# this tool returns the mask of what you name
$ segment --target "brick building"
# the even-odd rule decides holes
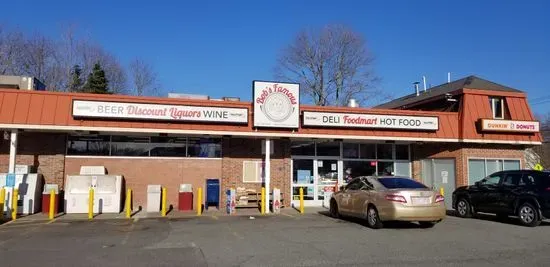
[[[524,164],[524,148],[541,144],[539,123],[535,121],[524,92],[471,76],[406,96],[370,109],[355,107],[326,107],[299,105],[299,85],[254,81],[254,98],[251,102],[81,94],[0,89],[0,128],[5,132],[0,147],[0,173],[12,172],[15,164],[34,165],[48,183],[54,183],[64,188],[67,175],[77,175],[81,166],[104,165],[109,173],[123,175],[126,187],[134,189],[135,205],[145,206],[147,184],[160,184],[168,189],[168,203],[177,206],[177,191],[180,184],[192,184],[194,189],[205,186],[205,178],[220,178],[222,192],[229,188],[259,192],[263,185],[268,189],[280,188],[285,205],[297,201],[298,188],[304,188],[306,205],[323,205],[325,195],[351,177],[363,175],[397,175],[411,177],[448,193],[458,186],[470,184],[497,170],[522,168]]]

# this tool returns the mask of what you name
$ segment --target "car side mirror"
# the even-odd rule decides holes
[[[482,184],[480,183],[482,182],[479,181],[475,182],[476,187],[477,186],[480,186]]]

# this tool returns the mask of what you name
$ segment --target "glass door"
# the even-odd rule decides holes
[[[292,162],[293,179],[291,188],[292,198],[292,202],[295,206],[299,204],[299,191],[302,187],[304,191],[304,205],[311,206],[322,206],[324,200],[329,198],[338,182],[342,172],[341,161],[334,159],[324,159],[294,158]]]
[[[299,199],[299,191],[302,187],[304,191],[304,201],[311,201],[315,200],[315,193],[314,176],[315,178],[314,159],[293,159],[292,162],[293,178],[291,191],[292,195],[292,200],[294,204],[298,203]]]
[[[336,185],[337,184],[340,171],[338,160],[316,160],[317,170],[315,185],[316,187],[316,200],[321,201],[325,200],[325,195],[329,196],[333,192]]]

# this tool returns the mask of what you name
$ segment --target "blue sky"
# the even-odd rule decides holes
[[[348,25],[365,36],[371,51],[376,56],[375,71],[382,79],[379,87],[397,97],[412,92],[412,82],[421,80],[422,75],[426,75],[429,84],[436,85],[446,81],[447,72],[451,72],[454,80],[472,74],[506,85],[526,91],[531,101],[550,96],[550,8],[550,1],[503,1],[493,0],[471,1],[344,1],[250,1],[85,1],[19,1],[2,2],[2,16],[0,22],[29,32],[38,31],[54,37],[59,36],[64,25],[73,24],[118,57],[124,65],[137,55],[153,63],[166,91],[207,94],[214,97],[238,96],[246,100],[251,99],[251,81],[255,79],[271,80],[278,52],[300,29],[336,23]],[[532,106],[536,113],[541,113],[550,111],[549,103]]]

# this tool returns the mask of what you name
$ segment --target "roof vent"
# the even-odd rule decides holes
[[[240,100],[240,98],[238,97],[223,97],[221,98],[225,101],[235,101],[239,102]]]
[[[352,108],[356,108],[359,107],[359,103],[355,100],[357,99],[349,99],[347,106]]]
[[[182,99],[199,100],[208,100],[210,99],[208,95],[204,95],[188,94],[172,93],[168,93],[168,98],[178,98]]]
[[[420,93],[419,88],[419,82],[414,82],[413,85],[414,83],[415,93],[416,91],[416,96],[419,96]]]

